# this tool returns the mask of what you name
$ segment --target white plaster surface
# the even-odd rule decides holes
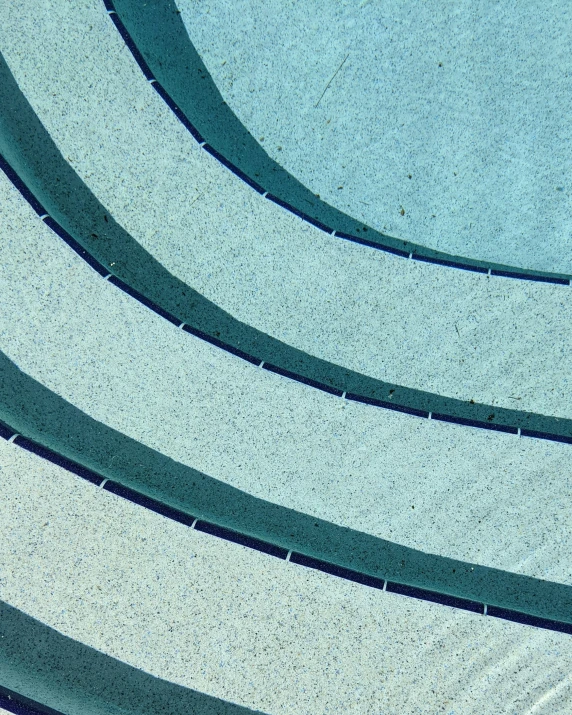
[[[393,0],[286,2],[276,0],[256,4],[246,0],[177,0],[188,33],[227,103],[271,156],[327,202],[385,233],[458,255],[543,270],[572,272],[571,172],[572,168],[571,93],[572,63],[567,43],[572,31],[572,9],[566,0],[496,3],[489,0],[464,0],[452,3]],[[345,61],[320,101],[320,96],[346,57]]]
[[[3,487],[0,503],[0,598],[72,638],[163,679],[275,715],[317,715],[343,712],[360,714],[437,712],[488,715],[503,713],[568,714],[571,697],[572,639],[566,635],[535,629],[371,589],[260,554],[184,527],[95,487],[16,446],[0,440],[0,477]]]
[[[569,549],[572,518],[572,450],[571,446],[437,422],[342,400],[251,365],[174,327],[97,275],[38,218],[4,176],[0,181],[3,208],[0,250],[0,281],[4,290],[0,306],[0,348],[20,369],[94,418],[164,454],[256,496],[340,524],[425,551],[560,582],[572,583]]]
[[[572,418],[569,390],[571,351],[570,288],[481,276],[400,259],[332,238],[263,199],[197,147],[140,72],[98,0],[84,0],[70,5],[51,0],[42,4],[27,2],[8,5],[0,32],[3,52],[20,86],[67,159],[113,215],[141,244],[171,271],[240,320],[311,354],[389,382],[476,402]]]

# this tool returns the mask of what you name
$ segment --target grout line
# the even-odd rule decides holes
[[[204,141],[200,143],[199,142],[199,147],[201,148],[205,146],[206,144],[206,142]]]
[[[264,198],[266,198],[269,192],[267,191],[265,191],[262,196]]]
[[[258,367],[261,368],[264,366],[264,362],[266,361],[261,361],[261,362]]]
[[[347,393],[346,392],[345,390],[342,394],[341,399],[345,399]]]
[[[430,410],[428,417],[428,419],[430,419],[431,421],[432,417],[432,413]]]
[[[410,252],[408,258],[411,259],[412,259],[413,254],[414,253]]]
[[[195,518],[190,528],[193,529],[194,529],[196,524],[198,520],[198,518]]]
[[[107,481],[110,481],[107,478],[103,480],[101,484],[100,484],[98,488],[101,489],[103,489],[104,486]]]
[[[40,220],[44,221],[45,219],[49,217],[49,214],[44,214],[40,216]]]
[[[483,604],[484,606],[484,614],[482,615],[487,616],[487,604]]]
[[[180,328],[178,329],[183,329],[185,325],[185,324],[183,321],[178,327]]]
[[[157,82],[158,81],[154,78],[152,78],[147,81],[151,84],[152,84]]]
[[[287,555],[286,558],[286,562],[289,563],[292,552],[293,551],[289,550]]]
[[[113,274],[110,273],[104,277],[104,280],[108,280],[111,276],[112,277]]]
[[[520,438],[521,434],[521,429],[519,426],[518,431],[518,435]]]
[[[21,436],[17,433],[13,435],[9,438],[8,443],[14,443],[15,439],[19,436]]]
[[[108,10],[107,13],[109,15],[113,14],[117,14],[116,11],[112,10]]]
[[[491,275],[491,270],[489,267],[487,274],[490,278]]]
[[[384,579],[384,583],[382,591],[386,591],[387,585],[387,580]]]

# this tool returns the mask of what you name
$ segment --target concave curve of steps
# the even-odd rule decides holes
[[[4,104],[11,109],[1,117],[0,147],[12,164],[2,161],[4,169],[38,214],[102,276],[113,276],[115,283],[175,324],[186,324],[184,329],[251,362],[332,393],[387,408],[455,422],[493,430],[503,430],[563,441],[572,441],[572,428],[569,420],[495,405],[479,404],[478,400],[460,400],[382,381],[323,360],[276,339],[236,319],[172,274],[128,234],[89,190],[61,155],[18,88],[7,66],[0,57]]]
[[[537,524],[539,513],[561,509],[569,484],[553,477],[542,508],[535,487],[539,474],[551,463],[550,475],[566,472],[572,454],[569,445],[522,439],[510,434],[471,429],[350,403],[259,369],[184,333],[102,281],[40,221],[5,178],[3,204],[11,205],[2,262],[10,292],[4,296],[3,334],[9,358],[45,387],[27,381],[8,359],[2,360],[6,394],[1,403],[7,425],[26,434],[33,405],[38,411],[35,428],[49,436],[57,426],[66,435],[77,420],[53,392],[105,425],[131,439],[126,445],[95,444],[95,424],[78,432],[75,438],[79,459],[89,449],[104,472],[136,467],[135,489],[144,479],[154,498],[168,491],[187,509],[198,497],[217,521],[222,513],[228,525],[262,539],[269,536],[278,545],[327,560],[377,576],[382,562],[384,578],[505,606],[527,603],[534,614],[564,613],[569,585],[524,578],[511,569],[545,574],[548,562],[556,580],[566,579],[566,564],[552,542],[561,542],[565,521],[554,521],[551,535],[536,533],[535,560],[525,556],[529,547],[517,536],[523,523]],[[435,529],[435,473],[445,479],[437,491],[443,518],[453,509],[457,521],[445,530]],[[204,473],[177,479],[175,461]],[[447,557],[472,554],[476,563],[452,565]],[[302,535],[289,542],[293,508]],[[67,416],[49,421],[57,403]],[[420,453],[405,451],[405,444],[415,444]],[[137,456],[141,444],[152,449]],[[10,325],[13,314],[19,314],[18,323]],[[267,500],[264,509],[253,497]],[[216,485],[205,473],[225,483]],[[552,588],[563,593],[547,596]],[[183,425],[196,425],[189,433]]]
[[[480,712],[498,712],[509,703],[516,711],[535,701],[549,704],[552,712],[564,712],[570,689],[563,677],[572,656],[570,636],[371,589],[256,552],[169,521],[90,484],[2,440],[3,479],[10,495],[1,502],[2,522],[14,524],[5,540],[11,567],[2,580],[2,592],[11,604],[0,605],[0,671],[6,688],[68,714],[110,712],[180,712],[179,707],[204,702],[222,715],[233,712],[231,702],[263,712],[325,713],[329,711],[367,712],[368,704],[413,713],[419,700],[436,706],[444,700],[468,713],[478,701]],[[428,664],[436,658],[441,665],[438,676]],[[496,668],[486,668],[496,656]],[[116,678],[127,678],[122,688]]]

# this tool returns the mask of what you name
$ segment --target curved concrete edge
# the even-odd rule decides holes
[[[572,586],[547,581],[426,553],[325,521],[255,497],[177,462],[91,418],[19,370],[10,360],[0,354],[1,391],[0,398],[0,436],[97,486],[185,525],[273,556],[374,588],[512,621],[572,634]],[[117,456],[110,468],[108,456],[111,452]]]
[[[0,114],[0,167],[42,220],[100,275],[167,320],[194,335],[255,365],[337,396],[421,417],[453,422],[457,424],[561,442],[572,443],[572,420],[461,400],[389,383],[350,370],[304,352],[236,319],[169,272],[117,223],[64,159],[19,89],[5,61],[0,55],[0,98],[6,110]],[[102,240],[90,240],[94,235]],[[116,263],[118,254],[123,259]]]
[[[311,355],[389,383],[478,404],[572,419],[565,388],[571,361],[567,347],[572,337],[566,316],[567,290],[557,285],[492,280],[488,277],[373,253],[363,246],[338,242],[253,192],[198,145],[148,83],[98,0],[89,1],[71,17],[53,4],[40,12],[31,5],[9,14],[5,38],[8,63],[64,156],[115,218],[162,266],[247,325]],[[103,230],[86,235],[86,247],[110,243],[102,216]],[[117,241],[110,271],[132,260]],[[298,369],[250,350],[249,354],[296,373]],[[94,71],[78,71],[87,52]],[[481,422],[498,419],[493,409],[480,416]],[[390,390],[374,398],[391,402]],[[435,404],[425,411],[449,414]],[[340,390],[355,394],[364,393],[344,385]]]
[[[111,715],[115,713],[189,715],[242,715],[259,712],[158,678],[68,637],[0,600],[0,706],[19,715]]]
[[[436,712],[445,702],[464,713],[500,713],[510,704],[516,713],[549,703],[550,712],[568,712],[564,704],[569,701],[572,641],[567,634],[534,628],[372,589],[275,558],[179,525],[90,484],[22,449],[0,441],[5,489],[1,507],[4,525],[2,541],[10,564],[2,579],[3,600],[66,636],[161,679],[244,706],[267,712],[312,715],[343,712],[418,712],[420,701]]]
[[[357,221],[318,198],[270,157],[246,129],[225,102],[190,39],[173,0],[144,4],[131,0],[103,0],[106,9],[144,75],[195,139],[226,167],[259,193],[318,228],[337,237],[391,253],[398,256],[453,268],[509,278],[570,285],[570,275],[530,270],[452,255],[385,235]]]

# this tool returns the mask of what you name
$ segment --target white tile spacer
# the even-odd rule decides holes
[[[103,489],[104,486],[107,481],[110,481],[107,478],[103,480],[101,484],[100,484],[98,488],[101,489]]]
[[[291,558],[292,551],[290,551],[292,550],[288,551],[288,553],[286,557],[286,562],[289,562],[290,560],[290,556]]]
[[[484,604],[484,614],[482,615],[487,616],[487,604]]]
[[[264,366],[264,361],[262,361],[259,365],[258,367],[261,368]]]
[[[21,436],[17,433],[16,432],[8,441],[8,443],[13,443],[18,436]]]
[[[198,520],[198,518],[195,518],[190,528],[193,529],[194,529],[196,524]]]
[[[49,217],[49,214],[42,214],[44,215],[40,216],[40,220],[44,221],[45,219]]]

